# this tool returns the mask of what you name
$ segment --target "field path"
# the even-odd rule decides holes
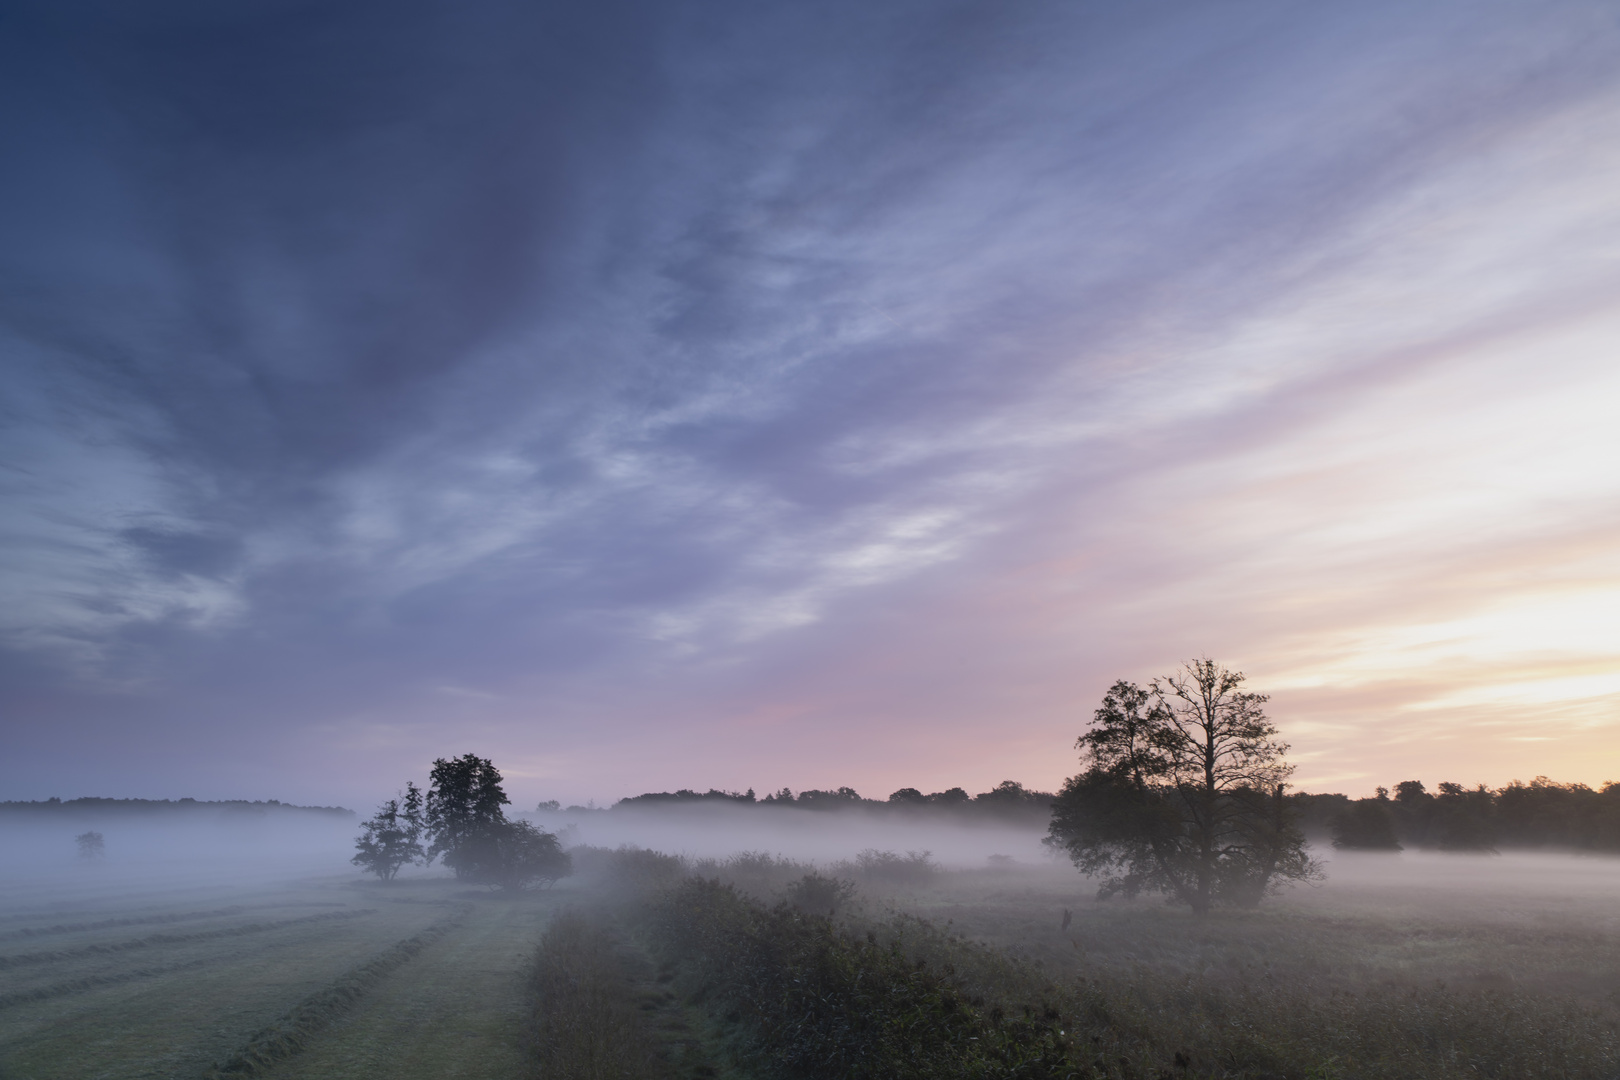
[[[350,1013],[317,1036],[305,1050],[262,1074],[275,1080],[345,1080],[433,1078],[439,1080],[513,1080],[526,1072],[521,1037],[524,1020],[526,964],[556,905],[533,895],[511,900],[495,896],[477,899],[467,921],[424,949],[367,994]]]

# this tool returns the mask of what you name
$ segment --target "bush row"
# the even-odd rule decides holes
[[[788,1078],[843,1076],[850,1080],[1074,1078],[1097,1076],[1061,1026],[1057,1010],[1030,1008],[1015,1016],[969,996],[948,971],[908,958],[898,942],[880,944],[875,933],[862,938],[841,931],[829,918],[782,904],[769,908],[716,881],[688,878],[655,903],[652,922],[656,941],[676,960],[687,962],[697,973],[700,995],[708,995],[728,1022],[736,1026],[764,1076]]]

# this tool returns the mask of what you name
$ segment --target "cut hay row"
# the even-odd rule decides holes
[[[23,928],[0,933],[0,942],[35,937],[52,936],[118,927],[168,924],[243,914],[247,909],[240,905],[217,909],[136,917],[113,918],[92,922],[66,923],[43,927]]]
[[[43,1001],[70,994],[109,987],[141,979],[152,978],[209,965],[219,961],[217,957],[205,957],[171,965],[142,968],[112,974],[89,976],[49,985],[0,995],[0,1010],[18,1005]]]
[[[375,907],[350,911],[327,912],[280,921],[248,924],[186,934],[162,934],[121,942],[88,945],[72,949],[0,956],[0,970],[21,966],[68,961],[96,955],[117,953],[163,945],[179,944],[248,935],[317,922],[353,919],[376,913]]]
[[[302,1051],[310,1039],[355,1005],[375,984],[465,921],[472,909],[472,905],[460,905],[456,912],[415,935],[399,942],[364,964],[348,972],[329,986],[306,998],[274,1023],[254,1033],[245,1044],[208,1073],[211,1080],[259,1075],[269,1067]]]

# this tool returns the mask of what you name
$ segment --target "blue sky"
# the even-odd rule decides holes
[[[448,753],[494,756],[523,798],[602,799],[664,787],[987,787],[1008,776],[1049,788],[1074,769],[1072,743],[1106,686],[1206,654],[1247,672],[1291,742],[1304,787],[1359,792],[1400,779],[1620,778],[1620,306],[1620,24],[1607,3],[967,3],[8,4],[0,13],[0,780],[4,798],[83,794],[367,800]]]

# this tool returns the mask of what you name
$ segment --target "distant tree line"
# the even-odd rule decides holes
[[[201,801],[191,798],[168,800],[85,797],[63,800],[57,796],[36,801],[0,800],[0,815],[17,816],[85,818],[92,817],[169,815],[207,811],[252,815],[290,812],[352,818],[356,812],[342,807],[303,806],[272,800],[235,800]]]
[[[572,861],[555,834],[539,829],[528,821],[507,819],[503,808],[511,802],[502,787],[502,775],[490,760],[467,754],[459,758],[434,760],[429,787],[425,795],[410,781],[401,796],[384,802],[373,817],[362,824],[352,862],[388,882],[406,865],[429,865],[438,858],[460,879],[516,891],[534,884],[548,885],[572,873]]]
[[[1054,794],[1028,789],[1016,781],[1007,780],[988,791],[973,796],[960,786],[928,794],[909,786],[893,792],[886,800],[865,798],[849,786],[829,790],[811,789],[796,793],[786,787],[759,798],[752,788],[742,793],[712,789],[703,792],[684,788],[673,792],[653,792],[625,798],[614,804],[612,810],[646,809],[674,805],[726,805],[835,811],[857,809],[879,812],[947,812],[968,816],[1027,816],[1045,819],[1055,798]],[[539,804],[539,812],[583,813],[595,810],[584,806],[561,807],[555,800]]]
[[[1392,851],[1406,847],[1438,850],[1487,852],[1506,847],[1620,851],[1620,783],[1610,782],[1597,789],[1578,783],[1558,783],[1540,775],[1528,783],[1515,781],[1495,791],[1481,784],[1469,789],[1456,782],[1443,782],[1431,793],[1421,781],[1409,780],[1397,784],[1393,792],[1381,786],[1372,797],[1351,800],[1342,794],[1293,795],[1303,825],[1317,836],[1331,837],[1334,847],[1347,850]]]

